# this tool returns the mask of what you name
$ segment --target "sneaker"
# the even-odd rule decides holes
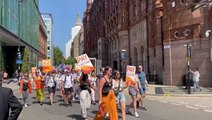
[[[130,109],[129,106],[126,110],[126,114],[129,114],[130,113],[129,110]]]
[[[135,112],[134,115],[136,118],[139,118],[139,116],[137,112]]]
[[[144,107],[141,107],[141,110],[147,111],[148,110]]]
[[[24,106],[26,109],[27,105],[27,104],[25,104]]]

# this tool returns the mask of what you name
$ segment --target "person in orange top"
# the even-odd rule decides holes
[[[36,91],[36,97],[38,101],[39,104],[40,102],[40,105],[43,105],[44,95],[44,90],[43,92],[44,86],[44,81],[43,77],[39,74],[39,70],[38,72],[37,70],[36,75],[34,78],[35,87]]]
[[[27,107],[27,99],[29,95],[29,92],[31,95],[33,91],[32,90],[32,86],[30,81],[27,76],[27,74],[23,75],[21,80],[20,83],[20,91],[22,94],[23,99],[24,103],[24,106]]]
[[[109,113],[109,116],[110,120],[118,120],[118,114],[116,104],[116,97],[112,88],[112,79],[110,79],[110,78],[112,74],[112,68],[108,67],[105,67],[103,75],[104,76],[100,79],[99,84],[99,91],[98,89],[99,95],[99,111],[96,115],[94,119],[95,120],[103,120],[107,113]]]

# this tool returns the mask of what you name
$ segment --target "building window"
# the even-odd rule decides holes
[[[50,34],[50,31],[48,29],[47,34]]]
[[[50,50],[50,46],[49,47],[48,45],[47,50]]]
[[[180,3],[185,4],[187,1],[188,0],[180,0]]]

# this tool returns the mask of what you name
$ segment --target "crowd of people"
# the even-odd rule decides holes
[[[98,98],[98,111],[95,116],[93,120],[102,120],[106,117],[109,117],[110,120],[118,120],[118,114],[117,109],[120,108],[122,117],[122,120],[126,120],[126,113],[127,115],[132,107],[134,117],[140,117],[136,109],[147,110],[147,109],[144,105],[144,101],[148,85],[146,75],[141,64],[137,68],[137,72],[134,78],[134,83],[126,85],[121,76],[121,74],[118,70],[114,70],[110,67],[101,68],[99,75],[96,75],[94,70],[90,73],[86,74],[81,71],[76,71],[73,69],[66,69],[62,71],[57,71],[47,73],[43,73],[39,70],[36,71],[35,74],[29,73],[24,73],[20,72],[17,76],[18,82],[19,87],[23,97],[23,106],[28,107],[27,97],[35,91],[36,98],[39,104],[42,105],[45,98],[44,93],[45,90],[48,90],[49,96],[49,105],[54,105],[55,101],[54,99],[56,91],[59,91],[60,96],[64,101],[64,106],[68,107],[72,105],[72,101],[77,99],[80,101],[81,111],[82,117],[86,120],[88,120],[87,116],[87,112],[92,104],[96,106],[97,102],[96,98]],[[198,85],[199,80],[199,76],[198,68],[196,68],[195,71],[191,71],[194,75],[193,74],[194,82],[194,90],[201,89]],[[128,88],[128,92],[132,99],[130,105],[126,108],[126,99],[125,94],[127,93],[123,91]],[[19,106],[16,115],[19,115],[21,109],[19,104],[17,100],[12,93],[10,93],[15,105]],[[6,74],[2,74],[2,78],[6,76]],[[10,107],[14,107],[12,102]],[[3,89],[3,87],[0,88]]]
[[[49,94],[49,104],[54,106],[55,100],[55,92],[60,90],[60,96],[64,101],[64,106],[68,107],[72,105],[73,100],[79,99],[81,108],[82,117],[87,120],[87,111],[90,108],[91,104],[96,105],[96,98],[98,98],[98,102],[99,108],[98,112],[93,120],[101,120],[105,117],[109,117],[112,120],[118,120],[117,108],[121,108],[122,118],[124,120],[126,120],[126,113],[129,113],[130,108],[133,108],[133,113],[135,117],[139,117],[137,110],[138,108],[144,110],[148,110],[144,106],[144,101],[146,90],[148,86],[146,76],[142,69],[142,66],[138,66],[138,72],[134,78],[135,83],[127,86],[121,77],[121,73],[117,70],[114,70],[110,67],[101,68],[101,73],[97,76],[93,70],[90,74],[86,74],[81,71],[76,71],[73,69],[66,69],[61,72],[57,71],[51,72],[44,74],[42,74],[40,70],[37,70],[33,76],[32,74],[28,75],[23,73],[20,74],[19,79],[20,91],[23,97],[24,107],[27,107],[27,99],[29,95],[35,90],[36,94],[36,98],[39,104],[43,106],[44,96],[44,90],[47,89]],[[128,88],[129,90],[129,94],[132,98],[132,102],[128,108],[126,108],[126,101],[125,94],[124,90]],[[139,108],[139,100],[141,105]],[[140,98],[137,97],[140,96]]]

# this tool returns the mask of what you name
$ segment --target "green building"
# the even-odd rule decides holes
[[[29,58],[28,56],[29,67],[36,66],[37,66],[38,61],[39,43],[39,17],[40,13],[38,8],[39,0],[0,0],[0,69],[5,70],[6,70],[10,77],[17,69],[21,69],[24,51],[25,47],[29,49]],[[20,56],[18,56],[18,53],[20,53]]]

